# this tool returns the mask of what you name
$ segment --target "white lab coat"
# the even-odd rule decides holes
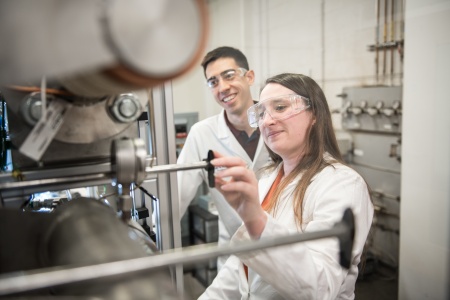
[[[237,156],[241,158],[255,171],[259,170],[263,166],[269,162],[269,156],[261,136],[259,141],[253,162],[231,132],[226,123],[224,113],[224,109],[220,114],[213,116],[194,124],[191,128],[177,161],[180,164],[199,162],[206,158],[209,150],[215,150],[226,156]],[[219,214],[219,244],[229,243],[230,237],[237,231],[242,222],[235,210],[230,207],[222,195],[215,189],[210,189],[210,195],[216,206]],[[202,169],[194,169],[196,170],[183,171],[177,172],[177,176],[179,196],[180,217],[182,217],[196,194],[198,187],[204,182],[208,183],[208,178],[206,170]],[[223,265],[228,257],[218,257],[218,270]]]
[[[345,209],[350,207],[355,215],[355,225],[356,229],[354,247],[352,253],[351,266],[349,270],[343,269],[339,263],[339,247],[337,238],[330,238],[304,242],[277,248],[265,249],[230,257],[213,282],[199,299],[304,299],[354,299],[354,288],[358,273],[358,265],[373,217],[373,207],[365,181],[353,170],[340,164],[335,164],[334,168],[330,165],[316,175],[307,190],[303,204],[303,217],[302,230],[306,232],[329,229],[337,222],[341,220]],[[292,203],[292,193],[300,178],[298,178],[289,184],[281,197],[277,214],[269,217],[260,239],[300,232],[296,226]],[[259,181],[259,193],[261,202],[270,188],[278,173],[277,170]],[[245,226],[241,226],[232,238],[232,243],[250,240]],[[249,267],[249,280],[246,279],[242,263]]]

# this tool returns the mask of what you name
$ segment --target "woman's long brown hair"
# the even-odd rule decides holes
[[[295,92],[297,94],[309,98],[311,104],[308,110],[311,112],[315,121],[310,127],[307,133],[307,142],[303,153],[299,154],[302,158],[299,163],[290,174],[283,179],[275,190],[273,198],[269,200],[268,211],[276,214],[278,200],[282,192],[288,184],[298,176],[302,174],[301,178],[294,191],[294,211],[298,227],[301,229],[303,201],[306,191],[313,177],[325,167],[335,162],[344,163],[341,155],[333,128],[330,110],[325,96],[322,90],[314,80],[307,76],[301,74],[284,73],[266,79],[265,85],[270,83],[279,84]],[[282,158],[272,151],[268,149],[272,162],[267,168],[272,170],[280,165]],[[329,153],[334,160],[330,161],[324,159],[324,153]]]

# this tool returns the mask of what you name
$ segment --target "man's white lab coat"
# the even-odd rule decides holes
[[[224,113],[223,109],[220,114],[211,117],[194,124],[191,128],[178,159],[177,163],[181,164],[197,162],[201,161],[206,158],[209,150],[217,151],[226,156],[237,156],[243,159],[252,170],[257,171],[269,162],[269,156],[262,137],[260,138],[253,162],[231,132],[226,123]],[[242,223],[235,210],[230,207],[222,195],[215,189],[210,189],[211,197],[217,208],[219,215],[219,244],[228,243],[231,237],[236,231]],[[208,183],[207,171],[203,169],[194,169],[196,170],[183,171],[177,172],[178,186],[180,205],[180,217],[182,217],[196,194],[198,187],[204,182]],[[218,270],[223,265],[228,257],[218,257]]]

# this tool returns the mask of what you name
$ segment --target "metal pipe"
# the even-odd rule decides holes
[[[209,164],[205,161],[200,161],[202,162],[197,162],[186,164],[172,164],[149,167],[146,167],[145,171],[147,175],[147,177],[155,173],[167,173],[177,171],[179,171],[197,169],[206,168]]]
[[[385,0],[384,3],[384,19],[383,34],[383,38],[384,46],[387,42],[387,34],[388,26],[387,22],[388,6],[388,0]],[[383,47],[383,82],[384,82],[386,74],[386,47]]]
[[[377,191],[372,191],[370,192],[371,196],[378,198],[385,198],[393,200],[400,201],[400,196],[396,196],[391,194],[387,194],[383,192]]]
[[[180,264],[194,263],[225,255],[243,253],[251,251],[319,239],[333,237],[337,237],[341,240],[350,240],[353,244],[353,236],[352,231],[354,230],[353,217],[350,211],[351,217],[350,225],[345,219],[345,213],[343,221],[336,223],[333,228],[327,230],[295,234],[239,243],[231,245],[219,246],[212,244],[192,246],[181,249],[174,249],[159,255],[113,262],[81,267],[59,267],[16,273],[0,275],[0,295],[4,295],[9,294],[65,284],[113,276],[126,274],[139,271],[148,270]]]
[[[383,168],[372,165],[362,163],[354,162],[350,162],[351,165],[353,165],[368,168],[375,170],[397,174],[400,174],[401,172],[396,170],[385,168]]]
[[[113,179],[114,175],[111,171],[104,171],[106,163],[98,166],[102,169],[102,172],[95,172],[95,166],[89,166],[84,169],[82,168],[77,169],[77,175],[71,175],[63,177],[55,177],[54,171],[59,173],[59,169],[55,170],[49,169],[42,171],[41,178],[37,178],[40,176],[38,172],[33,171],[21,173],[22,180],[18,181],[12,181],[16,180],[11,173],[0,176],[1,181],[0,186],[0,191],[4,192],[13,189],[33,189],[33,191],[42,191],[51,190],[52,187],[75,183],[94,185],[109,182]],[[149,167],[146,167],[145,171],[147,174],[146,180],[152,174],[187,170],[205,168],[208,166],[208,162],[204,161],[187,164],[173,164]],[[145,161],[152,161],[153,157],[147,157]],[[30,177],[33,177],[37,179],[27,180]],[[108,169],[111,169],[111,165],[108,163]],[[45,178],[47,176],[51,176],[53,177]]]
[[[391,0],[391,22],[390,20],[391,27],[391,31],[390,29],[391,37],[390,35],[391,42],[394,42],[395,36],[395,30],[394,17],[394,13],[395,1],[393,0]],[[394,67],[394,57],[395,47],[391,48],[391,64],[390,73],[391,81],[391,85],[393,85]]]
[[[150,151],[149,155],[152,157],[155,157],[155,136],[156,136],[155,132],[154,109],[153,94],[153,90],[149,89],[147,95],[148,93],[148,118],[150,130]]]
[[[39,187],[40,191],[47,190],[53,186],[59,186],[65,184],[77,183],[84,184],[89,183],[89,186],[95,185],[99,182],[103,183],[111,180],[111,173],[100,173],[96,174],[87,174],[83,175],[66,177],[50,178],[39,179],[9,182],[5,182],[0,184],[0,189],[2,192],[6,190],[12,189],[29,188],[34,188]]]
[[[376,68],[376,81],[378,85],[379,79],[379,40],[380,20],[380,0],[376,0],[376,23],[375,42],[375,52],[376,56],[375,60]]]

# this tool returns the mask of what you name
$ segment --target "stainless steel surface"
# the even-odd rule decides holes
[[[60,266],[86,266],[156,255],[157,249],[144,232],[133,223],[124,223],[118,219],[115,211],[110,207],[94,199],[84,198],[78,198],[58,205],[52,213],[21,212],[14,210],[0,210],[0,242],[2,246],[2,254],[0,260],[1,281],[15,275],[35,269],[65,269]],[[161,268],[145,274],[132,274],[125,277],[91,278],[92,280],[24,293],[29,289],[23,290],[19,296],[32,300],[36,296],[52,296],[58,298],[66,296],[91,297],[97,297],[101,299],[136,299],[144,295],[148,299],[166,299],[163,294],[172,295],[169,299],[173,299],[176,295],[174,286],[171,282],[168,268]],[[22,238],[18,241],[11,243],[17,233]],[[8,226],[13,226],[15,230],[9,230]]]
[[[139,88],[145,88],[159,84],[172,79],[184,73],[195,65],[206,45],[207,21],[206,3],[201,0],[182,1],[172,0],[158,0],[154,1],[134,0],[100,1],[102,0],[68,2],[59,0],[42,0],[39,4],[20,0],[0,2],[0,36],[3,42],[1,60],[0,83],[29,82],[39,81],[44,74],[49,79],[64,77],[72,82],[68,85],[75,94],[93,97],[116,94]],[[82,16],[83,22],[76,22]],[[68,22],[74,25],[70,27],[66,26]],[[15,16],[21,16],[20,20]]]
[[[196,52],[201,41],[202,18],[199,9],[195,7],[194,1],[150,1],[135,0],[131,1],[116,1],[109,3],[104,16],[104,26],[107,37],[114,51],[122,61],[145,74],[161,74],[165,76],[169,74],[178,72]],[[189,24],[180,22],[179,18],[190,20]],[[176,35],[177,39],[168,39],[171,35]],[[148,53],[156,53],[160,55],[152,56]],[[183,15],[174,12],[179,10]],[[154,26],[160,22],[160,26]],[[178,55],[170,55],[176,52]],[[180,47],[184,51],[179,51]],[[136,47],[137,43],[141,46]],[[132,28],[141,28],[137,30]]]
[[[145,144],[142,139],[122,139],[114,141],[112,149],[113,161],[113,171],[118,182],[123,185],[129,185],[132,183],[140,184],[145,178],[145,167],[146,153]]]
[[[162,254],[158,255],[121,261],[81,267],[67,268],[51,268],[47,270],[28,272],[24,274],[10,274],[0,277],[0,295],[59,285],[67,283],[72,283],[80,281],[117,275],[124,275],[138,271],[155,269],[172,265],[176,265],[188,263],[194,263],[207,260],[218,256],[242,253],[262,249],[319,239],[325,238],[338,237],[345,240],[352,240],[350,232],[352,225],[344,222],[339,222],[333,228],[326,230],[281,236],[236,244],[223,246],[219,246],[212,244],[194,246],[181,249],[167,250]]]

